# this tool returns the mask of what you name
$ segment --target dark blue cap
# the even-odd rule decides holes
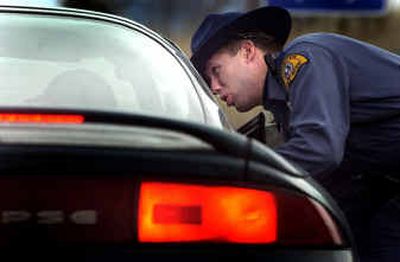
[[[277,43],[283,47],[289,35],[291,28],[291,18],[289,12],[283,8],[272,6],[267,6],[245,13],[233,12],[218,14],[210,14],[205,18],[195,33],[192,38],[191,45],[192,54],[191,61],[200,73],[203,73],[204,67],[206,62],[214,53],[231,39],[239,32],[254,31],[261,31],[273,37]]]

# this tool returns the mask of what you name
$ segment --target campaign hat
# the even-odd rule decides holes
[[[210,14],[206,16],[193,36],[191,42],[191,50],[192,52],[191,61],[199,72],[203,73],[205,64],[211,56],[230,40],[239,32],[254,31],[260,31],[272,36],[278,45],[283,47],[287,40],[291,29],[291,17],[289,12],[283,8],[275,6],[266,6],[247,12],[230,12],[218,14]]]

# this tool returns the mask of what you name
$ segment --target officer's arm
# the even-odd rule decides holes
[[[349,127],[349,114],[348,79],[345,67],[339,57],[335,56],[328,50],[312,44],[300,44],[290,49],[290,54],[298,54],[302,56],[293,56],[289,59],[285,59],[282,65],[282,76],[289,93],[289,100],[292,108],[289,125],[289,140],[277,149],[279,153],[298,164],[312,174],[316,174],[329,171],[338,166],[343,158],[346,139]]]

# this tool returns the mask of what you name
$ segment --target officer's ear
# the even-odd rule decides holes
[[[240,44],[240,50],[241,54],[245,60],[245,62],[252,62],[256,57],[256,47],[253,41],[249,40],[242,40]]]

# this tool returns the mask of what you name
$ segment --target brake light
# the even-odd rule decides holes
[[[187,242],[195,241],[218,242],[249,243],[274,243],[277,238],[277,208],[274,196],[268,192],[234,187],[191,185],[167,183],[147,182],[141,184],[138,223],[139,242]]]
[[[336,246],[344,244],[337,225],[327,210],[317,202],[305,196],[288,191],[278,190],[266,191],[246,188],[223,186],[213,186],[186,184],[154,182],[142,182],[140,192],[138,218],[138,238],[141,243],[194,242],[245,243],[252,244],[276,244],[290,246]]]
[[[80,115],[55,114],[30,114],[14,113],[16,114],[6,113],[8,114],[2,113],[4,114],[0,114],[0,123],[23,123],[46,124],[80,124],[84,122],[84,116]]]

